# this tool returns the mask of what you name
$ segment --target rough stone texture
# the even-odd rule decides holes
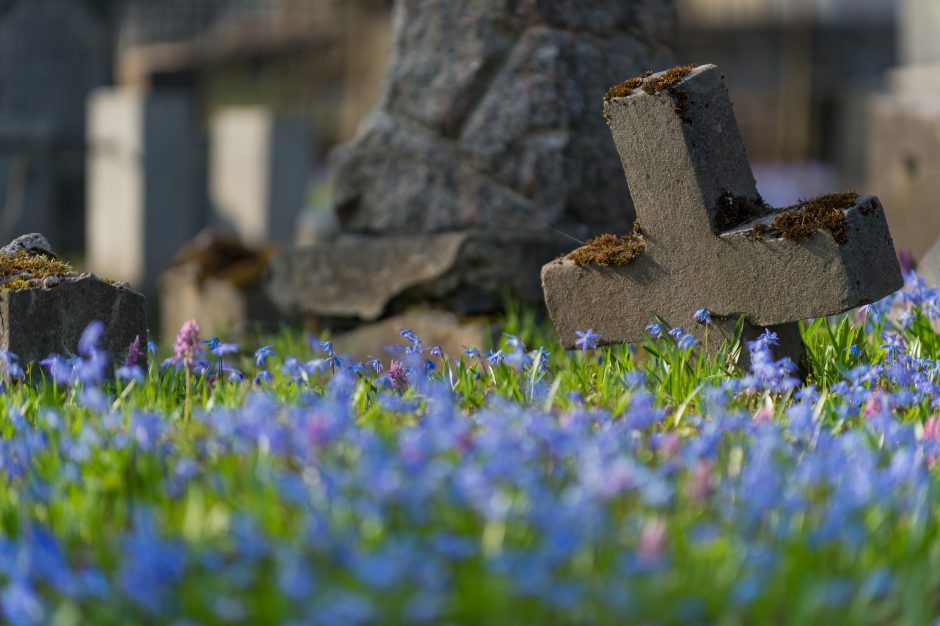
[[[77,353],[79,339],[85,328],[93,321],[103,321],[107,327],[99,345],[115,360],[122,359],[137,335],[145,342],[147,337],[145,302],[143,295],[124,285],[113,285],[89,275],[72,280],[65,280],[51,288],[37,288],[0,291],[0,348],[18,355],[22,364],[40,360],[53,353],[65,355]]]
[[[21,252],[25,252],[33,254],[42,254],[55,256],[52,247],[44,235],[40,233],[32,233],[15,238],[10,244],[0,248],[0,254],[7,256],[15,256]]]
[[[233,230],[248,244],[259,244],[272,241],[289,242],[294,238],[296,220],[304,206],[308,179],[310,174],[309,131],[302,121],[283,118],[262,107],[236,107],[223,110],[214,115],[211,123],[210,192],[215,221]]]
[[[399,333],[401,329],[414,330],[427,348],[439,346],[447,356],[462,356],[464,347],[476,347],[482,350],[487,348],[494,338],[488,325],[478,321],[463,321],[451,312],[429,311],[413,311],[358,328],[350,332],[339,335],[333,341],[335,350],[340,354],[347,354],[358,360],[363,360],[372,355],[387,363],[391,356],[385,347],[395,345],[407,345]]]
[[[925,97],[885,95],[872,99],[869,110],[869,143],[868,148],[869,172],[868,185],[886,202],[888,219],[896,245],[919,258],[928,250],[940,232],[940,212],[936,211],[937,202],[940,197],[940,179],[935,175],[940,168],[940,92],[937,97],[929,98]]]
[[[473,232],[376,237],[343,235],[333,242],[304,249],[291,249],[281,252],[272,261],[268,291],[280,310],[289,314],[313,315],[318,317],[374,321],[385,315],[399,311],[414,303],[442,304],[454,312],[469,314],[488,313],[501,307],[505,295],[532,302],[541,300],[538,278],[540,266],[571,248],[566,240],[522,233],[479,232]]]
[[[794,241],[771,236],[755,237],[754,225],[771,221],[771,215],[719,233],[719,198],[726,193],[757,198],[755,183],[721,75],[715,66],[701,66],[675,87],[687,95],[688,107],[681,119],[676,111],[677,101],[667,92],[651,96],[638,89],[631,96],[610,100],[604,108],[634,196],[647,250],[632,263],[621,267],[578,266],[566,258],[545,265],[541,276],[548,308],[564,345],[573,348],[577,330],[592,328],[608,343],[641,340],[654,313],[671,326],[682,326],[704,338],[704,327],[692,321],[692,313],[701,306],[729,322],[712,326],[718,334],[742,314],[753,326],[780,326],[786,336],[794,332],[796,320],[833,314],[876,300],[902,287],[902,279],[882,207],[877,199],[868,195],[844,213],[848,224],[848,242],[840,247],[827,232],[818,232],[806,239]],[[800,352],[789,352],[799,362]],[[802,351],[801,344],[788,349]]]
[[[86,228],[88,266],[93,271],[138,285],[146,293],[155,293],[158,275],[177,251],[198,232],[204,221],[203,206],[198,191],[202,173],[198,164],[199,144],[189,100],[186,96],[172,92],[149,93],[127,88],[101,88],[91,96],[89,107],[89,141],[90,155]]]
[[[399,0],[396,7],[392,56],[380,102],[354,140],[333,153],[336,210],[341,224],[349,231],[364,233],[394,233],[437,232],[470,228],[544,230],[553,226],[580,237],[619,224],[632,210],[627,187],[614,159],[615,149],[598,113],[600,99],[606,88],[630,74],[670,64],[676,12],[672,0],[467,0],[459,3],[430,0]]]

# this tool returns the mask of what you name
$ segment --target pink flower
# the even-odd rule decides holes
[[[774,415],[773,407],[767,404],[765,404],[754,414],[753,418],[754,422],[759,423],[763,423],[771,421]]]
[[[884,404],[883,400],[880,394],[870,394],[863,409],[863,415],[866,417],[870,417],[882,411]]]
[[[712,492],[712,483],[711,479],[712,469],[712,463],[706,460],[700,460],[693,469],[689,477],[687,485],[687,494],[689,499],[696,504],[705,504]]]
[[[183,362],[188,365],[192,365],[196,352],[200,345],[200,329],[198,323],[194,320],[190,320],[185,322],[178,333],[174,344],[175,358],[177,362]]]
[[[655,565],[660,559],[664,550],[667,533],[667,527],[665,521],[658,518],[647,522],[641,534],[638,547],[638,554],[641,561],[646,565]]]
[[[393,387],[400,390],[405,388],[409,385],[407,369],[401,361],[396,360],[392,360],[387,373]]]
[[[930,417],[924,425],[924,441],[931,445],[928,448],[927,459],[928,467],[935,467],[937,460],[937,455],[935,451],[930,451],[929,448],[936,449],[936,446],[940,445],[940,417]]]

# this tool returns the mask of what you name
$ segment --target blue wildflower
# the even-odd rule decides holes
[[[583,352],[589,349],[593,349],[597,347],[597,341],[602,338],[600,334],[594,333],[593,329],[589,329],[586,331],[576,331],[576,335],[580,338],[575,343]]]
[[[693,315],[693,320],[701,324],[706,324],[710,323],[711,319],[711,313],[705,308],[699,308]]]
[[[254,355],[256,366],[260,368],[266,367],[268,358],[275,355],[275,352],[272,345],[265,345],[257,350]]]

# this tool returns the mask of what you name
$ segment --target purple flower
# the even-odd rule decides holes
[[[593,329],[589,329],[586,331],[576,331],[576,333],[579,338],[575,343],[583,352],[589,349],[593,349],[597,347],[597,341],[601,338],[601,334],[594,333]]]
[[[174,351],[177,362],[184,363],[188,365],[192,365],[200,342],[200,329],[198,323],[194,320],[189,320],[183,324],[176,338],[174,345]]]
[[[141,345],[141,339],[138,334],[130,345],[124,363],[125,366],[135,366],[139,364],[140,359],[144,357],[144,352]]]

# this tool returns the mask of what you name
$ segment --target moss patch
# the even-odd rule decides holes
[[[643,84],[648,77],[652,76],[652,72],[648,70],[639,76],[628,79],[622,83],[610,88],[606,93],[604,99],[608,101],[614,98],[626,97]]]
[[[758,218],[766,216],[772,213],[774,209],[759,196],[755,198],[739,196],[726,192],[720,196],[715,211],[715,220],[714,227],[717,233],[725,232]]]
[[[689,95],[683,90],[679,89],[675,86],[686,78],[695,68],[694,63],[669,69],[654,76],[649,70],[641,75],[627,80],[622,83],[611,88],[605,95],[605,102],[615,98],[628,96],[638,88],[642,88],[645,93],[653,95],[667,91],[675,103],[675,114],[685,123],[692,123],[688,116],[689,104]]]
[[[829,232],[835,242],[842,246],[848,242],[848,225],[844,212],[857,204],[860,195],[854,192],[846,192],[819,196],[783,210],[777,214],[770,224],[760,224],[753,229],[753,236],[760,241],[766,234],[793,240],[806,238],[822,230]]]
[[[69,264],[52,257],[42,254],[30,254],[26,252],[20,252],[13,256],[0,255],[0,278],[9,277],[27,273],[33,278],[43,278],[53,275],[62,275],[70,273],[72,269]]]
[[[627,235],[604,234],[590,240],[582,247],[569,254],[568,258],[580,266],[592,265],[607,266],[623,266],[629,264],[645,251],[646,244],[640,230],[639,222],[635,222],[631,233]]]

